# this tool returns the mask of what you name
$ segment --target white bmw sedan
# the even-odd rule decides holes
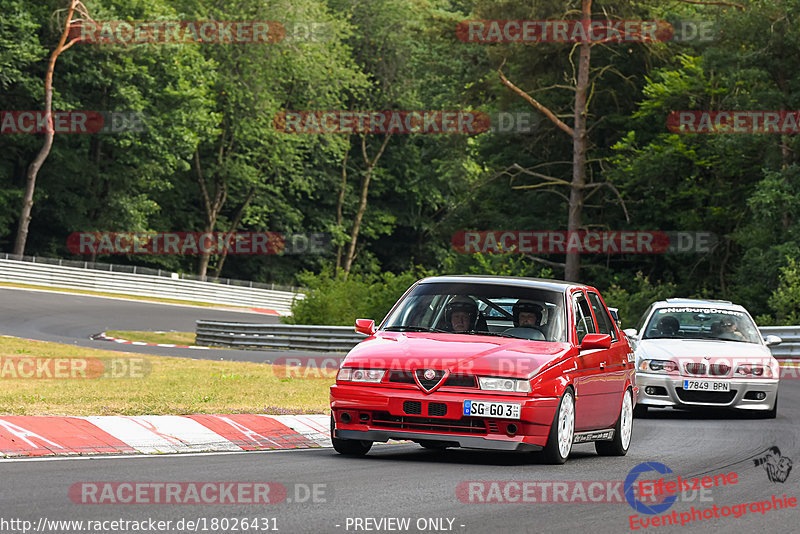
[[[749,313],[741,306],[725,301],[717,301],[686,299],[666,299],[652,304],[641,318],[637,328],[624,331],[635,346],[636,378],[639,393],[635,413],[641,417],[651,407],[671,407],[683,409],[716,407],[752,411],[765,418],[776,418],[780,367],[768,347],[782,342],[777,336],[762,337]]]

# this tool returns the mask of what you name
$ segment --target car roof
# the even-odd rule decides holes
[[[450,275],[444,276],[429,277],[420,280],[419,284],[438,283],[472,283],[492,285],[510,285],[529,288],[546,289],[561,292],[566,292],[571,288],[580,288],[595,289],[590,286],[558,280],[534,278],[485,275]]]
[[[657,308],[683,306],[701,308],[709,308],[726,309],[740,311],[747,313],[747,311],[743,306],[724,300],[702,299],[678,298],[671,298],[653,303],[656,309]]]

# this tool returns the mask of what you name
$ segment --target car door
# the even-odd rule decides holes
[[[611,335],[612,341],[611,347],[602,351],[604,355],[601,365],[602,371],[601,389],[602,389],[597,424],[603,428],[608,428],[614,425],[618,416],[627,376],[633,368],[633,363],[629,361],[629,346],[620,335],[606,307],[597,293],[589,290],[587,295],[598,329],[598,333]]]
[[[575,391],[575,431],[582,431],[600,428],[597,419],[602,417],[604,413],[602,397],[604,393],[604,381],[605,349],[592,349],[582,350],[576,359],[576,368],[574,381]],[[578,346],[586,334],[597,333],[597,327],[592,314],[590,305],[584,292],[579,290],[571,296],[574,327]]]

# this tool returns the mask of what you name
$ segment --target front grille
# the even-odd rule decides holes
[[[731,369],[730,365],[724,364],[713,364],[710,366],[709,373],[710,375],[719,376],[727,376]]]
[[[434,370],[434,376],[432,379],[428,379],[424,378],[425,369],[417,369],[415,372],[417,379],[422,386],[426,390],[430,390],[434,388],[441,380],[445,373],[445,370]]]
[[[428,415],[433,416],[437,416],[441,417],[446,415],[447,411],[447,407],[446,403],[432,402],[428,404]]]
[[[442,433],[454,433],[485,434],[486,430],[485,426],[482,420],[473,418],[465,419],[438,419],[425,417],[403,416],[396,416],[392,415],[387,412],[374,412],[372,419],[372,426],[402,430],[409,430]]]
[[[408,414],[413,415],[421,415],[422,411],[422,403],[419,401],[405,401],[403,404],[403,411]]]
[[[685,390],[682,388],[676,388],[676,392],[681,401],[688,402],[706,403],[715,404],[728,404],[735,398],[736,390],[732,390],[728,392],[713,392],[689,390]]]
[[[473,388],[477,387],[476,384],[475,377],[471,375],[451,374],[442,386],[449,387],[464,387]],[[415,381],[411,371],[391,370],[388,375],[387,382],[394,383],[415,384]],[[439,374],[437,380],[441,378],[441,374]],[[426,381],[422,380],[421,381],[424,385]]]
[[[492,420],[489,420],[487,424],[489,432],[495,433],[499,433],[499,428],[497,422]]]
[[[459,387],[468,387],[472,388],[476,387],[475,377],[472,375],[459,375],[451,374],[447,379],[444,384],[444,386]]]
[[[389,374],[388,382],[400,383],[415,384],[415,382],[411,372],[395,370],[391,370]]]
[[[696,375],[700,375],[705,374],[706,370],[705,364],[701,363],[688,363],[685,365],[685,369],[688,374]]]

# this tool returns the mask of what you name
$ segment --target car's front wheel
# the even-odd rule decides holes
[[[335,451],[343,455],[352,456],[363,456],[367,454],[371,448],[373,441],[361,440],[340,439],[335,437],[335,421],[332,413],[330,420],[330,426],[331,440]]]
[[[627,454],[631,439],[633,423],[633,407],[631,390],[627,389],[624,394],[622,405],[619,416],[614,428],[614,436],[612,441],[599,441],[595,442],[595,447],[598,454],[605,456],[623,456]]]
[[[574,395],[571,387],[568,386],[561,398],[552,423],[548,437],[547,443],[543,451],[544,457],[547,462],[553,464],[564,464],[571,451],[574,437],[574,424],[575,414]]]

